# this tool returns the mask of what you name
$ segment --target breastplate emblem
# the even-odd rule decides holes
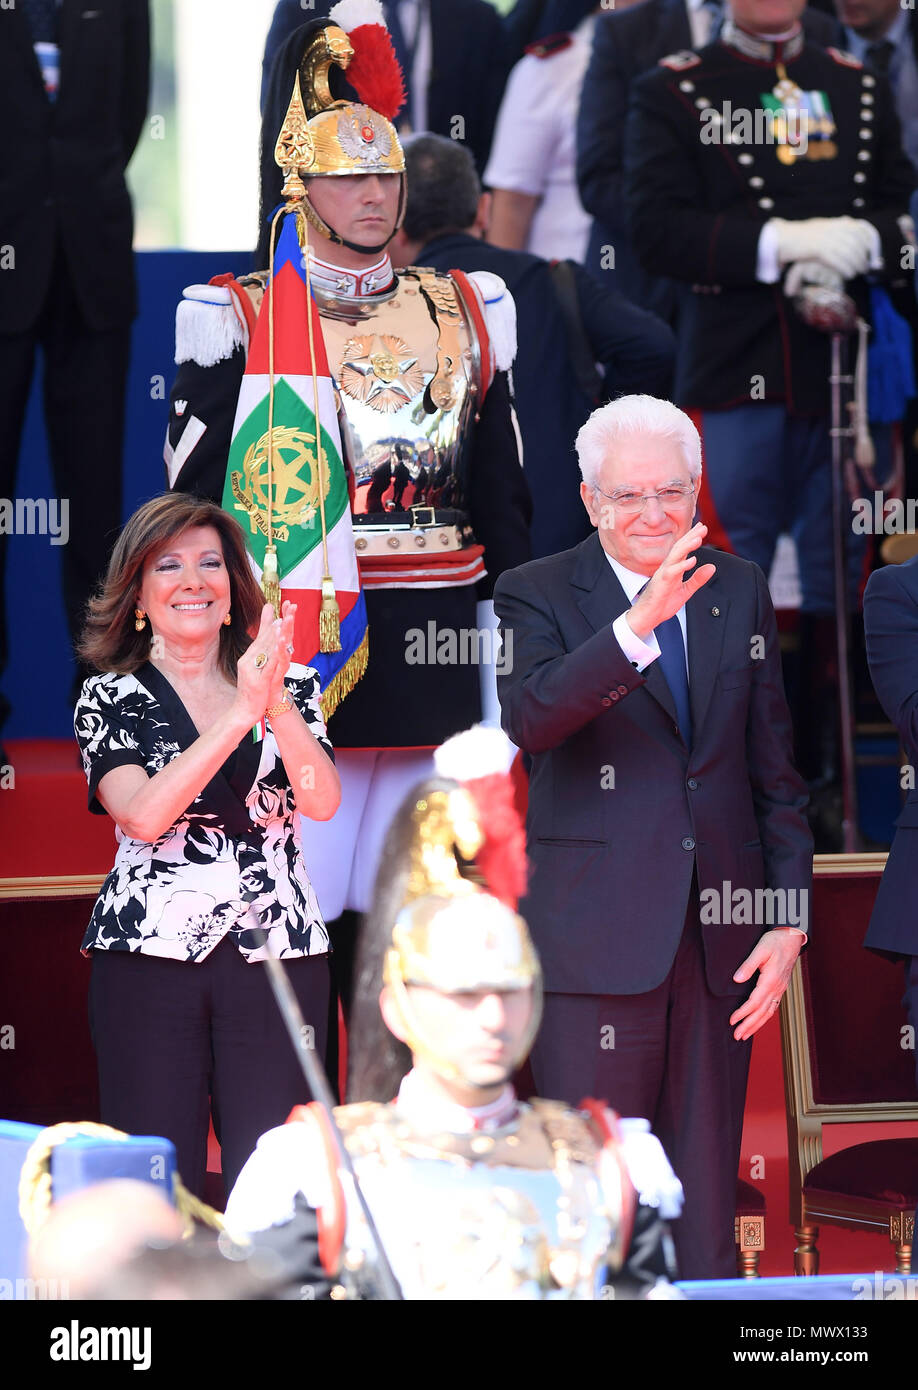
[[[345,345],[339,379],[340,389],[348,395],[382,413],[393,413],[412,400],[424,388],[424,373],[418,365],[418,358],[403,339],[394,334],[352,336]]]

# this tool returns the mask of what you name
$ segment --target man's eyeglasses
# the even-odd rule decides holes
[[[636,514],[642,511],[645,505],[651,498],[655,499],[664,510],[675,508],[686,504],[695,494],[695,483],[675,484],[644,495],[628,489],[619,489],[609,495],[597,487],[595,491],[610,500],[620,514]]]

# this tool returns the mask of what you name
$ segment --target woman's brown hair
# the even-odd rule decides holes
[[[134,672],[150,658],[150,629],[136,630],[134,610],[146,560],[191,527],[212,526],[219,534],[230,583],[231,624],[220,628],[219,666],[226,676],[235,681],[237,661],[253,640],[265,600],[249,564],[243,533],[236,520],[214,503],[187,493],[171,492],[151,499],[139,508],[124,525],[113,551],[106,576],[98,593],[89,601],[86,621],[77,654],[98,671],[125,674]]]

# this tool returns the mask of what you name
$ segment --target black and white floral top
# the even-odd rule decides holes
[[[191,962],[202,961],[229,932],[247,961],[323,954],[329,950],[328,937],[301,852],[300,822],[289,780],[268,721],[260,741],[250,732],[181,817],[154,844],[129,838],[116,826],[118,845],[114,866],[104,883],[82,943],[83,954],[93,949],[131,951]],[[118,766],[134,763],[152,776],[198,739],[198,732],[172,684],[149,662],[133,675],[99,674],[84,682],[73,723],[88,780],[90,811],[106,814],[95,795],[101,777]],[[314,735],[333,758],[320,709],[318,676],[312,668],[300,667],[286,679],[287,688]],[[267,948],[255,939],[258,926],[267,932]]]

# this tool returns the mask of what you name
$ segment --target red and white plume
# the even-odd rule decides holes
[[[328,19],[347,33],[355,53],[347,69],[347,79],[362,102],[393,122],[406,100],[404,79],[386,23],[381,0],[340,0],[329,12]]]
[[[508,741],[500,731],[478,725],[447,740],[434,754],[436,770],[442,776],[459,782],[473,798],[484,843],[475,861],[491,894],[514,910],[525,891],[527,875],[525,831],[516,807],[508,763]]]

